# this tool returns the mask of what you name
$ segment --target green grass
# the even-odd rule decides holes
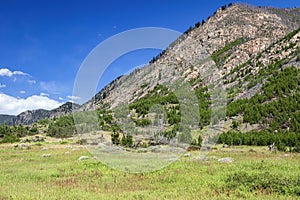
[[[234,163],[220,163],[216,160],[206,161],[200,161],[194,158],[199,157],[199,152],[192,152],[192,157],[183,157],[178,161],[165,168],[155,172],[140,174],[130,174],[111,169],[93,159],[78,161],[79,156],[90,155],[86,148],[78,148],[68,149],[64,144],[43,144],[43,146],[34,146],[29,150],[18,150],[7,144],[0,146],[0,199],[238,199],[242,198],[253,199],[297,199],[297,190],[299,186],[296,181],[300,176],[300,154],[269,153],[265,147],[251,147],[257,152],[251,152],[249,147],[224,148],[218,147],[218,150],[208,153],[207,156],[224,157],[230,157],[234,158]],[[282,192],[280,188],[268,188],[269,182],[274,180],[284,184],[283,180],[293,180],[287,183],[289,187],[286,192]],[[249,180],[260,186],[261,185],[266,187],[254,187]],[[243,176],[241,182],[236,181],[235,177]],[[46,153],[53,156],[45,158],[41,156]],[[47,151],[40,151],[44,147],[48,147]],[[67,151],[71,152],[65,155]]]

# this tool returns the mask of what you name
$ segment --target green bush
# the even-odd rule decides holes
[[[11,143],[18,142],[21,140],[15,135],[3,135],[5,136],[1,139],[3,140],[0,140],[0,143]]]
[[[132,135],[128,134],[125,135],[124,134],[121,140],[121,145],[127,147],[132,147],[133,143],[133,139]]]
[[[68,116],[63,116],[58,118],[49,125],[48,130],[48,136],[60,138],[64,138],[73,136],[75,134],[76,130],[73,117],[74,116],[70,115]]]

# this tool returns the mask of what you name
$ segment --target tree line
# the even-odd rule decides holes
[[[224,144],[237,146],[241,145],[256,146],[265,146],[273,144],[273,142],[277,149],[277,150],[282,151],[300,152],[300,136],[299,132],[298,134],[291,132],[280,132],[274,133],[267,130],[263,130],[259,131],[252,131],[247,133],[243,133],[238,131],[230,131],[223,133],[218,136],[217,143],[220,144]]]

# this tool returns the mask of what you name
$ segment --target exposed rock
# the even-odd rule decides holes
[[[218,162],[225,163],[232,163],[233,161],[234,160],[230,157],[224,157],[226,158],[222,158],[218,159]]]
[[[148,149],[146,148],[140,148],[139,147],[138,152],[143,153],[149,152],[148,151]]]
[[[19,149],[22,150],[29,150],[30,149],[30,145],[25,143],[21,143],[14,146],[14,147]]]
[[[86,160],[90,158],[89,156],[82,156],[77,159],[79,160]]]
[[[196,157],[197,160],[204,161],[210,161],[215,160],[218,158],[215,156],[210,156],[200,155],[197,159]]]
[[[190,157],[192,155],[189,153],[187,153],[182,156],[184,157]]]
[[[42,157],[51,157],[53,155],[49,154],[43,154]]]
[[[222,74],[226,74],[232,69],[245,62],[252,56],[257,54],[262,50],[266,48],[273,42],[279,39],[295,28],[298,28],[297,24],[282,20],[283,15],[279,16],[277,14],[278,10],[263,8],[258,8],[241,5],[235,5],[223,11],[219,11],[212,17],[204,25],[194,29],[189,33],[183,35],[166,50],[163,56],[159,58],[154,62],[141,69],[136,70],[129,75],[118,78],[109,86],[95,96],[96,105],[101,105],[101,101],[107,103],[113,107],[117,106],[120,102],[130,102],[145,95],[153,86],[151,85],[146,89],[141,90],[140,85],[150,80],[153,85],[157,83],[167,83],[172,82],[179,78],[179,71],[189,78],[193,78],[200,74],[206,63],[199,65],[199,60],[207,58],[214,52],[222,48],[227,44],[241,38],[245,38],[246,41],[232,49],[231,55],[224,61],[222,69],[217,69],[216,73]],[[299,13],[295,12],[285,11],[298,17]],[[164,76],[164,80],[158,80],[159,73]],[[190,66],[196,66],[196,70],[190,70]],[[251,92],[251,95],[261,88],[257,88]],[[107,94],[103,99],[103,93]],[[174,77],[174,72],[178,77]],[[214,63],[209,64],[214,66]]]

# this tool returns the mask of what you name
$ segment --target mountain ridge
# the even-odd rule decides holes
[[[217,63],[214,59],[213,55],[219,50],[225,47],[229,43],[233,42],[241,38],[251,38],[238,46],[236,50],[222,63],[224,71],[219,70],[219,73],[224,74],[228,73],[240,64],[246,63],[251,57],[257,55],[261,49],[265,49],[278,40],[290,32],[299,27],[300,9],[278,9],[260,8],[239,4],[235,4],[227,9],[221,8],[211,17],[198,28],[194,28],[180,36],[179,39],[172,44],[165,50],[162,56],[144,68],[160,68],[155,64],[178,68],[178,70],[190,70],[188,65],[199,65],[191,62],[195,60],[203,59],[207,54],[211,55],[210,61],[213,60]],[[95,104],[98,105],[112,101],[118,98],[122,91],[117,92],[107,97],[104,90],[95,95]],[[290,14],[293,13],[293,19],[297,19],[296,26],[294,20],[286,25],[282,22],[290,20],[281,20],[281,23],[277,24],[280,19],[274,12],[280,10],[281,16],[284,10]],[[138,69],[128,76],[124,76],[112,83],[113,88],[119,85],[134,73],[138,73],[143,70]],[[156,73],[152,76],[147,74],[153,82],[159,82],[158,78],[159,70],[163,73],[163,69],[153,69]],[[127,99],[124,101],[130,101],[130,99],[135,99],[130,92],[127,92],[121,97]],[[139,81],[139,84],[135,83],[135,87],[132,91],[138,91],[143,82]],[[146,81],[147,77],[136,76],[136,80],[141,80]],[[298,18],[294,17],[294,13],[297,13]],[[194,71],[195,74],[199,74],[199,71]],[[170,68],[164,71],[172,71]],[[253,11],[256,16],[253,17]],[[100,99],[103,96],[107,98]],[[234,21],[238,18],[238,22]],[[193,74],[189,72],[185,74]],[[269,21],[264,21],[265,18]],[[131,84],[129,87],[133,87]],[[210,63],[210,65],[215,65]]]
[[[36,122],[46,118],[52,119],[56,117],[60,117],[61,116],[70,114],[74,112],[81,107],[80,106],[80,105],[71,102],[67,102],[57,108],[50,110],[40,109],[32,110],[28,110],[21,113],[15,116],[13,115],[0,115],[0,123],[2,124],[4,123],[12,125],[14,124],[19,125],[17,124],[29,125]]]

